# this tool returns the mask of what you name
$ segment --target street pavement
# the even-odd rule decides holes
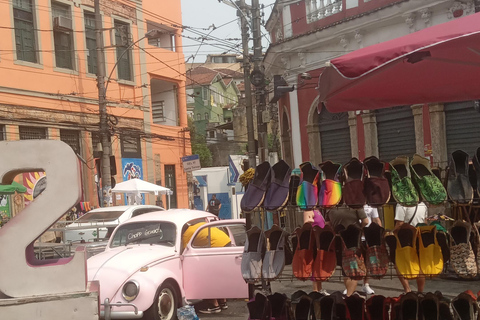
[[[480,289],[480,281],[464,280],[451,280],[440,278],[431,278],[426,281],[425,292],[432,292],[439,291],[448,298],[452,298],[466,290],[471,290],[476,294]],[[290,296],[297,290],[303,290],[308,293],[312,290],[312,281],[300,281],[286,275],[291,275],[291,267],[287,266],[284,271],[280,281],[275,281],[271,282],[272,293],[277,292],[284,293]],[[229,308],[217,314],[204,314],[196,312],[200,319],[217,319],[248,320],[247,300],[243,299],[237,300],[229,300],[228,303]],[[395,297],[403,293],[403,288],[393,270],[388,275],[379,280],[372,279],[369,281],[371,288],[375,290],[375,294],[383,295],[389,297]],[[336,291],[342,291],[345,289],[340,270],[337,270],[330,280],[323,283],[323,288],[330,293]],[[415,279],[409,281],[412,291],[416,291],[417,288]],[[361,293],[361,288],[363,283],[361,280],[356,288]]]

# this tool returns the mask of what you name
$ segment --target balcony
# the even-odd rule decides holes
[[[342,0],[306,0],[306,11],[307,23],[311,23],[325,18],[340,12],[343,10]]]

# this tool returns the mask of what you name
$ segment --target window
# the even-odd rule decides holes
[[[131,52],[129,46],[130,32],[130,28],[129,24],[125,23],[115,20],[114,24],[115,32],[115,40],[117,59],[118,63],[117,67],[118,71],[118,78],[124,80],[133,80],[132,76],[131,63]]]
[[[201,120],[201,115],[199,112],[197,115],[197,120]]]
[[[36,63],[37,61],[36,46],[36,42],[34,30],[34,20],[32,0],[13,0],[13,8],[14,24],[15,34],[16,50],[17,60],[21,60]]]
[[[74,56],[72,24],[70,9],[70,7],[56,3],[52,3],[52,11],[54,31],[53,29],[54,39],[55,55],[56,67],[70,69],[74,70]]]
[[[205,116],[204,114],[205,118],[205,120],[209,120],[209,116],[208,112],[205,112]]]
[[[95,74],[97,73],[97,56],[96,45],[95,22],[95,16],[93,13],[89,13],[85,12],[84,18],[85,28],[85,35],[87,51],[87,55],[88,73]]]
[[[212,131],[207,132],[209,133],[209,138],[215,138],[215,133],[216,132]]]
[[[163,101],[155,101],[157,102],[152,102],[152,111],[153,123],[158,123],[165,122],[164,110],[164,106],[165,102]]]
[[[202,87],[202,96],[204,100],[208,100],[208,87]]]
[[[19,129],[19,134],[20,140],[44,139],[46,139],[46,130],[45,128],[31,127],[26,127],[20,126]]]
[[[125,158],[141,158],[141,149],[140,138],[139,136],[135,136],[129,135],[130,136],[122,135],[121,140],[122,156]]]
[[[80,148],[79,131],[71,130],[67,130],[61,129],[60,132],[60,140],[68,144],[73,149],[75,153],[80,154]]]
[[[5,126],[1,125],[3,126],[0,126],[0,141],[6,140],[5,139]]]

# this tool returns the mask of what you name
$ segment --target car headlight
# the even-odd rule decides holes
[[[137,281],[134,280],[130,280],[124,284],[122,291],[122,295],[125,300],[129,302],[133,301],[138,295],[140,287]]]

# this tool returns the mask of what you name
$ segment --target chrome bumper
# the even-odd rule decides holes
[[[107,320],[116,319],[139,319],[143,317],[143,311],[138,311],[138,308],[134,304],[128,303],[111,303],[107,297],[102,305],[104,306],[104,310],[100,312],[100,318]],[[119,307],[132,307],[135,311],[111,311],[112,306]]]

